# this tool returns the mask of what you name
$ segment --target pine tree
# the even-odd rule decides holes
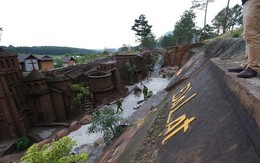
[[[141,14],[138,19],[135,19],[135,23],[132,27],[131,29],[137,33],[135,34],[138,38],[137,37],[138,41],[142,42],[145,38],[151,35],[151,31],[152,25],[149,25],[145,15]]]

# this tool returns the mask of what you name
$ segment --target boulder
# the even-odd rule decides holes
[[[27,135],[28,138],[34,142],[39,142],[43,140],[38,134],[30,133],[30,131]]]
[[[69,135],[69,133],[70,133],[68,129],[63,129],[59,131],[55,134],[55,140],[58,140],[63,137]]]
[[[80,125],[84,125],[88,124],[92,122],[92,117],[90,115],[86,115],[84,116],[83,116],[79,122]]]
[[[81,126],[78,121],[73,121],[70,125],[68,130],[71,132],[78,130]]]
[[[39,148],[40,148],[44,145],[52,142],[52,140],[50,139],[45,139],[37,143]]]
[[[105,144],[104,139],[105,138],[101,137],[97,139],[94,143],[95,146],[99,146],[100,145]]]

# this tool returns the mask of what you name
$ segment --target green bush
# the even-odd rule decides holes
[[[86,162],[88,158],[88,154],[85,153],[72,155],[70,153],[74,145],[75,146],[76,145],[76,141],[68,137],[64,137],[60,139],[59,140],[49,144],[45,144],[42,148],[39,148],[37,144],[32,145],[27,151],[26,155],[23,156],[21,160],[25,163],[84,163]]]
[[[20,137],[22,138],[17,138],[16,142],[16,146],[18,150],[22,150],[25,149],[30,146],[31,142],[27,137]]]
[[[91,133],[103,132],[104,133],[103,138],[107,145],[117,136],[119,131],[117,128],[118,125],[123,124],[124,124],[124,119],[117,114],[115,110],[113,108],[109,107],[104,107],[106,108],[101,108],[97,113],[96,115],[93,115],[92,121],[92,125],[88,128],[88,132]]]
[[[231,37],[236,38],[240,37],[241,36],[237,33],[236,33]]]

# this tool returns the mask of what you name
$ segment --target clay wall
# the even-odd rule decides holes
[[[139,54],[123,55],[117,55],[115,56],[117,63],[118,70],[121,76],[123,81],[127,83],[130,83],[129,73],[127,72],[126,65],[127,61],[130,65],[136,65],[137,67],[137,71],[133,74],[132,78],[135,80],[131,82],[138,82],[146,77],[148,72],[147,69],[146,65],[150,64],[151,62],[150,57],[151,53],[149,52],[144,52]]]
[[[171,51],[165,52],[164,58],[165,66],[169,66],[172,67],[176,66],[180,67],[186,63],[188,61],[189,57],[189,51],[193,46],[192,44],[188,44],[183,46],[179,46],[173,47],[175,48]]]

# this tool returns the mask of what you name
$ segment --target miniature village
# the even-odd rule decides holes
[[[109,56],[105,58],[96,60],[87,64],[77,64],[72,57],[64,57],[64,68],[54,69],[52,58],[48,56],[18,55],[9,53],[1,49],[0,56],[0,72],[1,76],[0,93],[1,116],[0,127],[3,132],[0,133],[1,147],[1,157],[12,154],[16,151],[15,143],[18,138],[26,136],[32,141],[42,145],[58,139],[79,128],[79,125],[84,125],[91,122],[91,116],[97,112],[102,106],[112,104],[118,99],[123,99],[132,91],[136,91],[135,83],[141,82],[149,78],[151,74],[149,67],[152,63],[152,57],[158,58],[163,57],[165,67],[175,67],[175,71],[185,63],[192,56],[189,52],[193,45],[187,45],[180,47],[176,47],[171,51],[164,52],[156,51],[145,51],[137,54],[119,55]],[[73,100],[76,96],[76,92],[72,90],[71,85],[80,84],[88,88],[89,92],[84,98],[82,102],[83,108],[80,110]],[[33,132],[34,128],[45,127],[51,127],[58,129],[56,133],[44,140],[38,135]],[[126,64],[137,67],[134,72],[127,72]],[[67,127],[67,130],[60,130],[59,126]],[[132,90],[128,89],[130,85]],[[167,77],[164,73],[163,77]]]

